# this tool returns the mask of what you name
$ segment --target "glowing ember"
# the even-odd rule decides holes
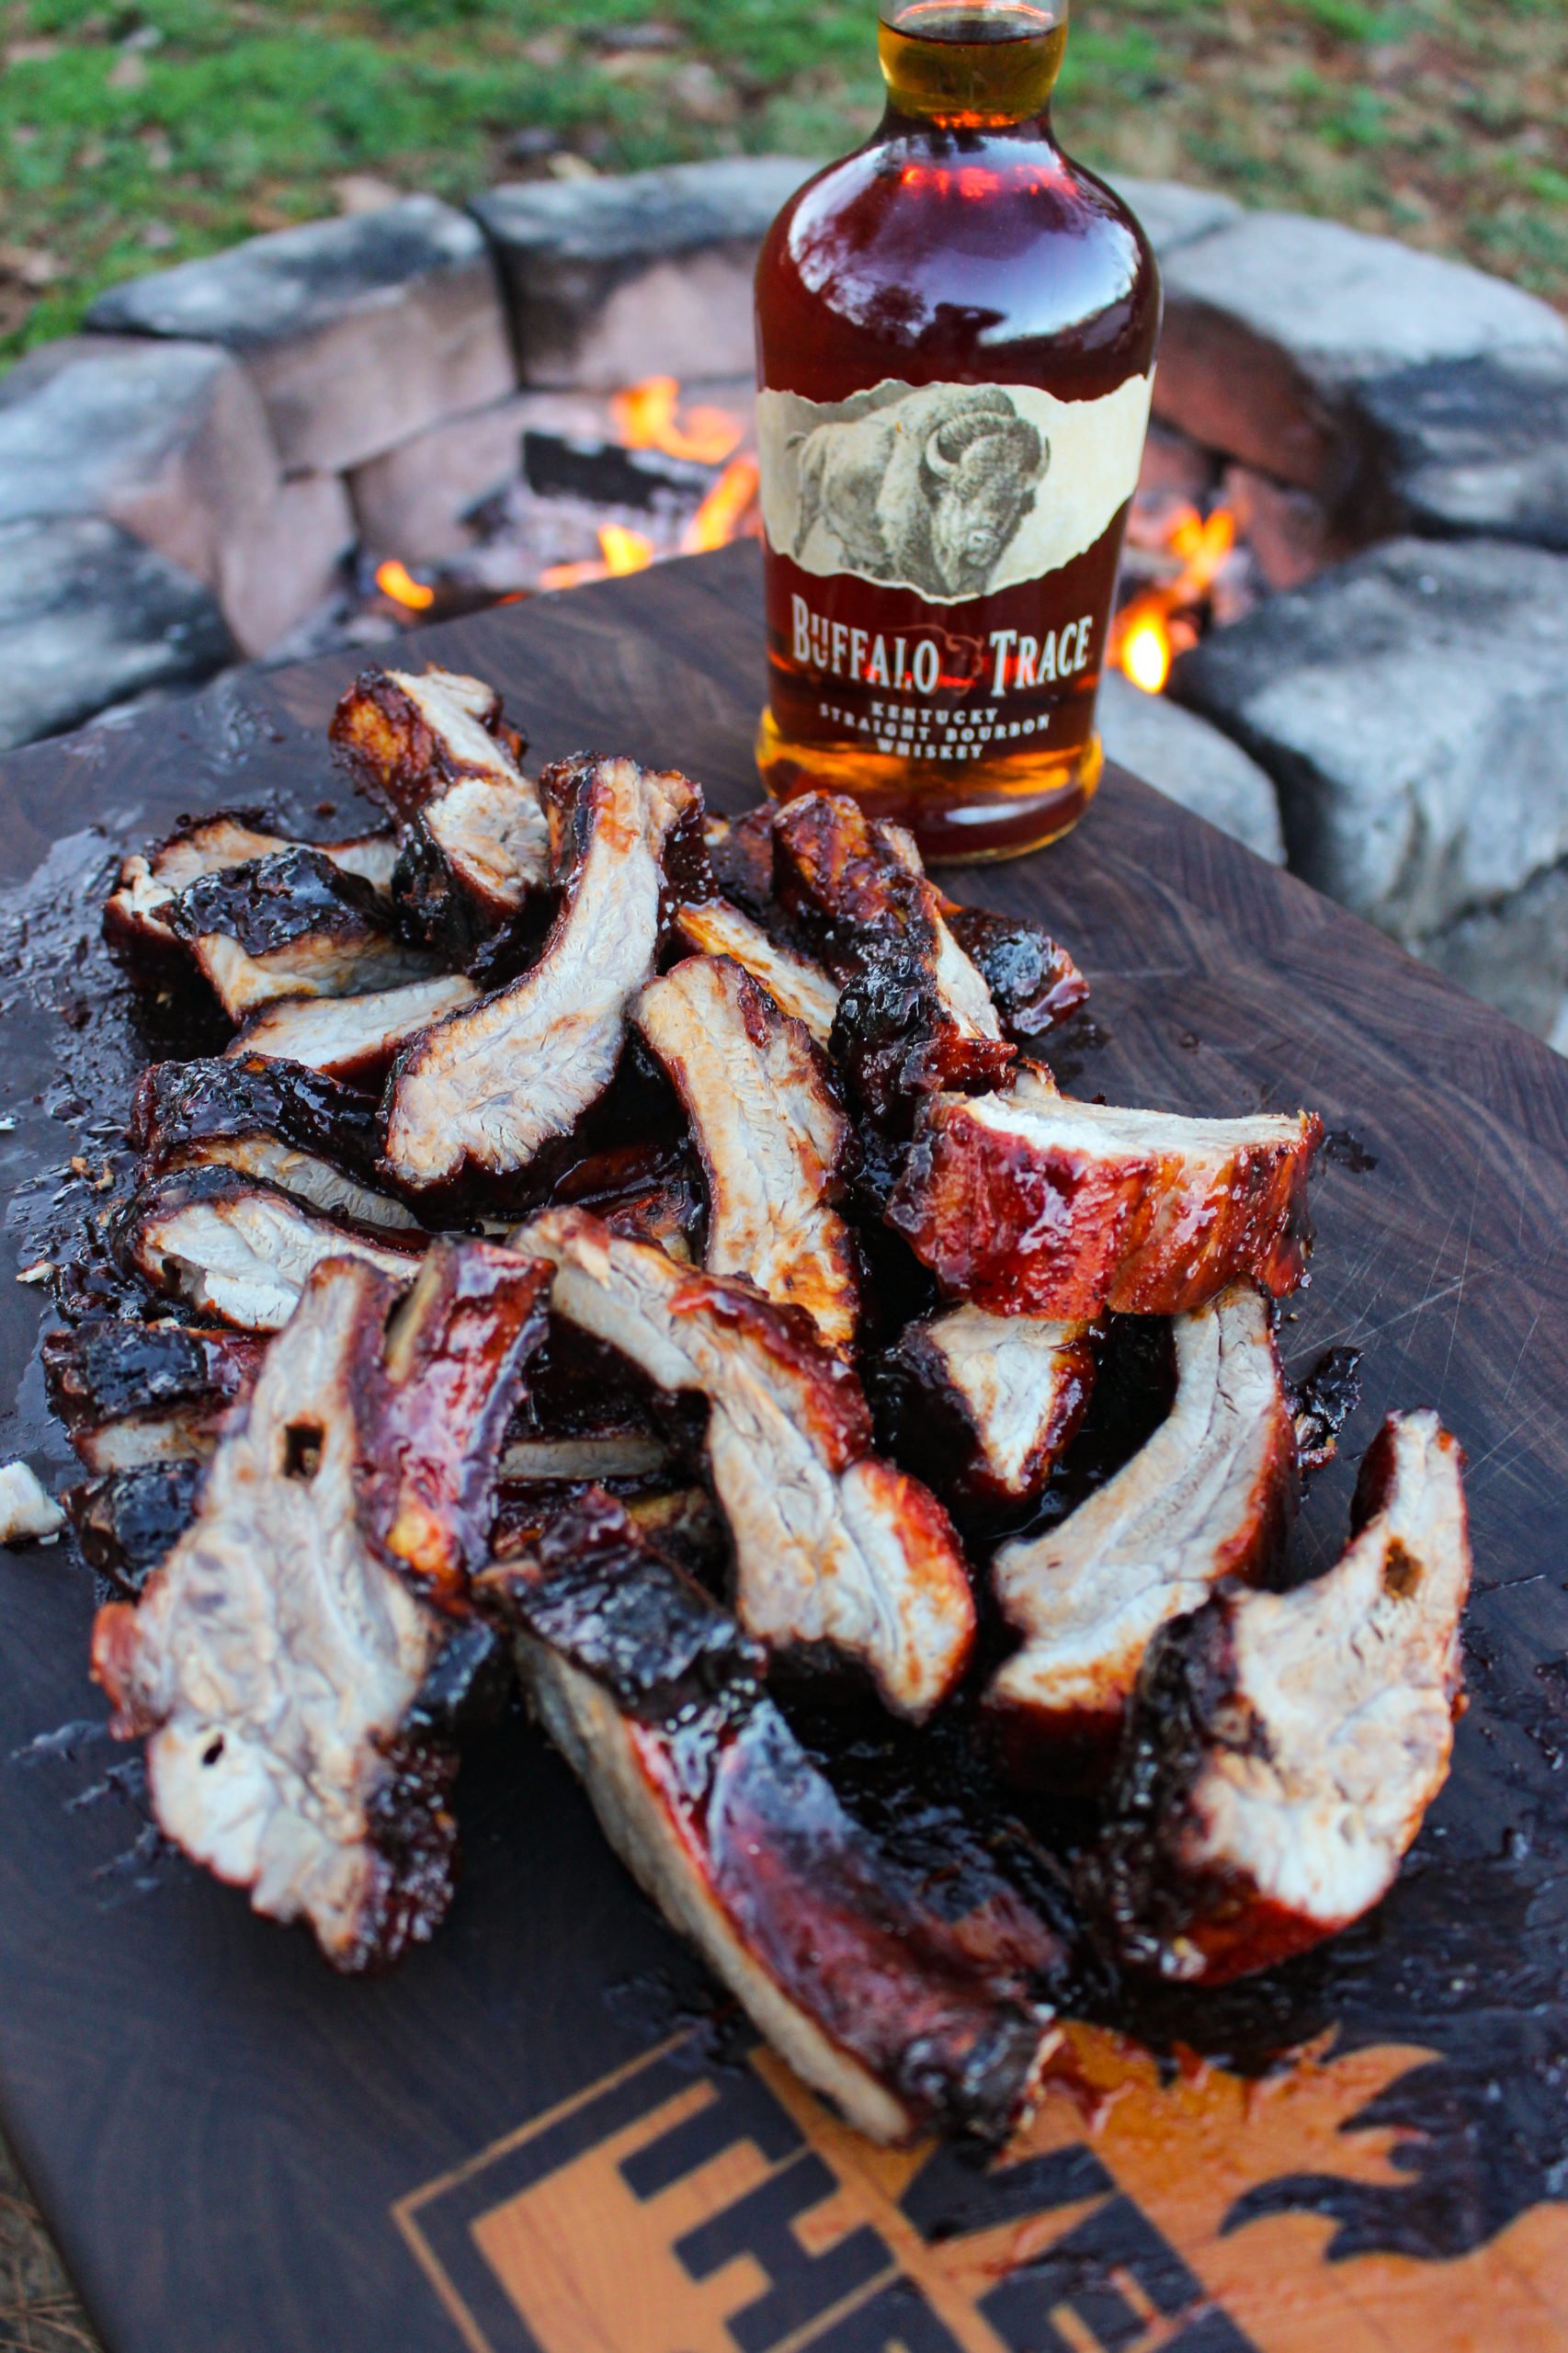
[[[1175,656],[1198,642],[1200,629],[1190,616],[1210,597],[1219,575],[1236,545],[1237,529],[1235,515],[1222,506],[1206,517],[1191,506],[1180,507],[1165,534],[1164,547],[1179,568],[1171,579],[1136,594],[1120,610],[1113,625],[1109,659],[1139,688],[1151,695],[1162,692],[1168,681]]]
[[[540,574],[539,586],[545,591],[568,588],[630,574],[650,566],[655,560],[654,543],[645,535],[618,524],[606,523],[597,528],[600,559],[550,566]]]
[[[437,601],[437,590],[415,579],[401,561],[390,558],[379,565],[375,574],[376,585],[382,595],[409,610],[422,612],[429,609]]]
[[[665,454],[707,464],[722,464],[734,453],[744,437],[744,423],[726,411],[711,406],[693,406],[682,418],[679,413],[680,386],[675,377],[660,376],[646,380],[612,398],[611,412],[617,434],[627,448],[656,449]]]

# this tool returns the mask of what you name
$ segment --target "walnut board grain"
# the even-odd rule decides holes
[[[714,2043],[700,2021],[704,1981],[608,1855],[564,1768],[515,1722],[470,1756],[460,1790],[468,1874],[439,1939],[379,1984],[348,1984],[203,1875],[138,1851],[134,1792],[117,1788],[85,1661],[92,1593],[63,1551],[0,1556],[0,2116],[112,2353],[760,2353],[814,2343],[835,2353],[1164,2346],[1198,2353],[1568,2346],[1567,2071],[1568,1615],[1562,1527],[1568,1468],[1568,1065],[1355,921],[1117,771],[1074,837],[1026,862],[953,876],[958,894],[1040,916],[1074,948],[1092,981],[1097,1030],[1062,1074],[1080,1092],[1205,1114],[1312,1104],[1344,1143],[1317,1183],[1314,1278],[1282,1337],[1294,1366],[1341,1341],[1366,1347],[1365,1401],[1302,1525],[1306,1557],[1326,1562],[1342,1542],[1353,1465],[1388,1406],[1435,1405],[1468,1447],[1478,1580],[1467,1640],[1471,1694],[1452,1779],[1387,1904],[1336,1946],[1226,1996],[1153,2003],[1127,2025],[1199,2054],[1163,2075],[1138,2042],[1077,2030],[1082,2069],[1106,2096],[1096,2120],[1058,2096],[1006,2166],[983,2177],[950,2156],[884,2158],[854,2142],[765,2054]],[[43,1180],[112,1129],[127,1017],[74,1003],[61,940],[94,866],[191,810],[268,799],[348,803],[322,729],[356,663],[347,656],[228,681],[203,696],[0,761],[0,849],[7,894],[0,1175],[15,1192],[0,1287],[9,1412],[0,1453],[26,1452],[59,1481],[67,1456],[42,1415],[37,1291],[14,1284]],[[510,608],[407,640],[399,666],[429,656],[494,679],[545,757],[586,745],[686,767],[731,810],[756,797],[750,746],[762,676],[756,558],[742,548],[600,588]],[[1256,2083],[1259,2054],[1290,2046],[1307,2055]]]

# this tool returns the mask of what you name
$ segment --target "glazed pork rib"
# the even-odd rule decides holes
[[[428,1236],[374,1234],[322,1215],[278,1188],[221,1166],[153,1178],[138,1189],[115,1220],[112,1241],[120,1264],[170,1297],[245,1331],[276,1332],[288,1323],[314,1268],[330,1258],[349,1257],[383,1274],[399,1289],[413,1282]]]
[[[226,1414],[254,1388],[265,1345],[248,1334],[224,1330],[200,1330],[173,1323],[138,1324],[106,1319],[52,1332],[45,1337],[42,1353],[47,1393],[85,1469],[96,1476],[132,1472],[146,1466],[209,1458]]]
[[[389,909],[367,881],[343,870],[318,848],[296,847],[235,869],[200,876],[184,887],[168,908],[168,926],[189,952],[229,1018],[237,1023],[259,1006],[279,997],[347,995],[428,977],[431,960],[422,951],[410,949],[391,927]]]
[[[1014,1058],[985,983],[943,919],[941,897],[926,877],[913,839],[900,828],[877,824],[844,796],[812,794],[789,803],[774,819],[773,832],[778,899],[843,985],[834,1032],[835,1057],[847,1072],[858,1104],[879,1125],[905,1131],[917,1098],[946,1089],[989,1089],[999,1084]]]
[[[253,1055],[296,1063],[341,1083],[367,1087],[382,1080],[394,1057],[411,1040],[446,1015],[473,1003],[479,992],[465,976],[443,974],[392,989],[347,997],[293,997],[273,1000],[250,1017],[225,1051],[234,1059]]]
[[[373,1185],[381,1136],[374,1108],[364,1095],[301,1068],[290,1069],[259,1055],[154,1064],[142,1075],[133,1105],[130,1134],[142,1153],[141,1174],[146,1176],[218,1165],[268,1183],[330,1216],[342,1215],[370,1230],[417,1234],[419,1222],[406,1208]]]
[[[563,904],[538,961],[513,984],[437,1023],[413,1044],[395,1069],[387,1091],[385,1167],[398,1183],[417,1191],[451,1185],[468,1170],[494,1177],[526,1169],[545,1146],[563,1140],[610,1084],[624,1044],[627,1006],[653,974],[660,934],[665,846],[678,825],[697,821],[700,796],[683,776],[644,770],[628,759],[581,760],[549,773],[562,816]]]
[[[266,828],[266,822],[248,813],[222,813],[185,824],[147,853],[126,858],[105,909],[104,928],[110,944],[122,951],[166,960],[183,952],[168,920],[171,906],[186,886],[202,877],[223,872],[306,846]],[[395,835],[371,835],[335,844],[316,845],[320,854],[347,873],[358,877],[382,895],[389,894],[399,848]]]
[[[996,1316],[967,1304],[908,1327],[879,1368],[879,1388],[889,1400],[902,1436],[901,1452],[925,1445],[944,1466],[954,1493],[965,1502],[1003,1506],[1022,1504],[1040,1495],[1081,1424],[1094,1385],[1095,1359],[1086,1324]]]
[[[1030,1051],[1087,1002],[1090,986],[1066,949],[1040,926],[1027,920],[948,903],[944,906],[945,920],[954,940],[974,965],[987,987],[1005,1034],[1023,1051]]]
[[[1222,1578],[1254,1578],[1276,1565],[1296,1502],[1295,1428],[1264,1301],[1251,1285],[1238,1285],[1175,1325],[1177,1389],[1170,1416],[1120,1472],[1047,1534],[1003,1546],[992,1567],[995,1593],[1005,1619],[1024,1639],[1023,1647],[999,1669],[987,1690],[986,1706],[1012,1775],[1021,1780],[1072,1786],[1093,1784],[1109,1769],[1146,1650],[1162,1625],[1201,1605]]]
[[[778,1304],[803,1309],[828,1347],[845,1352],[853,1346],[858,1311],[858,1279],[852,1238],[833,1203],[840,1189],[852,1134],[835,1094],[830,1067],[801,1025],[784,1015],[762,987],[728,958],[689,958],[643,991],[633,1007],[633,1021],[673,1083],[687,1113],[708,1184],[708,1228],[704,1264],[715,1273],[745,1277]]]
[[[1116,1108],[1051,1095],[1037,1085],[1026,1094],[970,1098],[946,1094],[924,1108],[915,1142],[888,1206],[886,1217],[950,1293],[994,1312],[1085,1321],[1106,1310],[1171,1316],[1200,1307],[1237,1279],[1251,1278],[1278,1298],[1302,1279],[1310,1235],[1305,1187],[1323,1126],[1313,1114],[1218,1121]]]
[[[94,1628],[94,1673],[113,1701],[120,1736],[148,1735],[148,1781],[164,1833],[274,1918],[308,1920],[326,1958],[347,1972],[386,1963],[437,1924],[450,1896],[455,1827],[446,1803],[455,1759],[419,1722],[420,1696],[448,1645],[452,1622],[421,1598],[402,1572],[403,1537],[416,1562],[433,1542],[445,1575],[478,1565],[471,1491],[453,1507],[435,1540],[427,1514],[443,1510],[443,1477],[425,1478],[432,1463],[459,1463],[472,1492],[493,1474],[496,1420],[505,1418],[546,1271],[480,1244],[439,1250],[471,1267],[437,1270],[393,1318],[397,1290],[373,1269],[340,1260],[314,1271],[295,1317],[269,1351],[252,1399],[218,1447],[191,1526],[148,1582],[139,1605],[108,1604]],[[384,1478],[400,1437],[433,1433],[437,1449],[414,1477]],[[474,1356],[502,1374],[503,1395],[474,1372]]]
[[[394,811],[406,829],[392,891],[412,927],[449,960],[464,963],[550,884],[549,825],[537,792],[520,773],[522,741],[505,722],[500,698],[481,681],[433,669],[422,676],[371,668],[363,674],[339,704],[331,730],[369,790]]]
[[[608,1840],[672,1925],[686,1935],[803,2080],[833,2100],[854,2126],[881,2142],[905,2142],[934,2129],[1003,2141],[1028,2114],[1058,2037],[1045,1994],[1063,1966],[1062,1944],[994,1867],[980,1869],[957,1900],[950,1885],[928,1892],[848,1812],[761,1688],[762,1654],[700,1587],[642,1544],[619,1506],[593,1495],[545,1532],[533,1557],[492,1572],[485,1582],[518,1629],[519,1664],[539,1714],[585,1787]]]
[[[827,1047],[839,1002],[840,989],[824,970],[777,940],[749,915],[724,898],[711,898],[682,905],[675,914],[675,926],[684,942],[699,955],[729,957],[749,972],[769,994],[783,1012],[802,1022],[819,1046]]]
[[[192,1522],[206,1475],[208,1460],[194,1458],[150,1462],[97,1476],[66,1491],[62,1499],[87,1563],[121,1595],[134,1598]]]
[[[1460,1449],[1430,1412],[1390,1416],[1363,1465],[1349,1549],[1330,1573],[1289,1593],[1229,1590],[1163,1630],[1146,1659],[1108,1808],[1108,1831],[1085,1883],[1115,1950],[1125,1963],[1174,1980],[1214,1984],[1273,1964],[1346,1927],[1384,1896],[1449,1771],[1460,1677],[1459,1626],[1471,1575]]]
[[[918,1483],[871,1454],[869,1415],[854,1373],[805,1334],[804,1324],[733,1279],[682,1269],[656,1249],[620,1238],[581,1212],[551,1211],[519,1230],[515,1246],[551,1259],[558,1268],[552,1297],[554,1314],[623,1354],[663,1391],[699,1393],[710,1401],[707,1449],[712,1485],[734,1541],[737,1611],[748,1631],[773,1647],[827,1644],[867,1667],[888,1708],[918,1722],[957,1685],[975,1639],[975,1604],[947,1514]]]

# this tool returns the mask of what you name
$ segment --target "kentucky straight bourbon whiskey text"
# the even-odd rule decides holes
[[[884,0],[880,41],[889,110],[873,141],[805,186],[769,232],[757,273],[760,430],[770,689],[757,745],[764,782],[780,799],[819,788],[851,791],[876,814],[911,825],[927,855],[949,858],[1014,855],[1065,832],[1088,805],[1104,763],[1094,719],[1123,535],[1147,426],[1162,297],[1145,235],[1119,199],[1056,146],[1048,109],[1066,43],[1066,0]]]

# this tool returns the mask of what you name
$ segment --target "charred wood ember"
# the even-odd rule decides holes
[[[887,1707],[915,1721],[925,1718],[956,1687],[973,1645],[976,1610],[963,1562],[947,1516],[926,1487],[872,1454],[869,1411],[855,1374],[811,1336],[806,1322],[733,1279],[683,1269],[649,1246],[621,1240],[582,1212],[553,1211],[519,1230],[514,1245],[556,1262],[553,1313],[628,1357],[661,1391],[699,1393],[710,1403],[706,1448],[710,1475],[734,1543],[736,1607],[745,1629],[775,1649],[824,1644],[868,1670]]]
[[[699,955],[730,957],[766,988],[783,1012],[802,1022],[819,1046],[827,1047],[839,1004],[839,989],[824,970],[777,938],[731,902],[720,897],[684,904],[675,912],[674,926],[684,944]]]
[[[403,942],[392,928],[389,907],[362,878],[344,871],[318,848],[297,847],[223,872],[203,875],[185,886],[168,908],[167,926],[188,951],[230,1020],[238,1023],[257,1007],[279,997],[350,995],[361,990],[387,988],[429,976],[429,958]]]
[[[148,1324],[105,1319],[50,1333],[43,1341],[43,1364],[48,1398],[85,1467],[95,1475],[128,1472],[151,1464],[205,1459],[210,1455],[225,1415],[254,1387],[265,1345],[250,1335],[226,1330],[203,1331],[171,1322]]]
[[[184,961],[184,951],[169,924],[169,909],[186,886],[202,877],[227,871],[305,846],[272,830],[258,813],[238,812],[188,822],[147,853],[125,859],[105,909],[104,930],[111,947],[134,958]],[[379,894],[389,894],[399,846],[394,835],[370,835],[342,843],[313,846],[335,865],[369,883]]]
[[[1011,1777],[1048,1786],[1091,1787],[1109,1771],[1147,1648],[1161,1626],[1201,1605],[1223,1578],[1254,1579],[1272,1570],[1282,1554],[1294,1508],[1297,1473],[1294,1427],[1265,1303],[1254,1287],[1241,1284],[1175,1324],[1177,1388],[1170,1416],[1127,1465],[1056,1527],[1036,1539],[1003,1545],[992,1566],[995,1594],[1006,1620],[1025,1641],[988,1686],[985,1702]]]
[[[381,1083],[399,1051],[444,1015],[473,1004],[479,991],[465,976],[444,974],[392,989],[347,997],[290,997],[274,1000],[251,1016],[225,1051],[231,1058],[256,1055],[297,1064],[344,1084],[367,1088]]]
[[[371,1268],[340,1261],[314,1272],[294,1319],[269,1350],[254,1394],[218,1447],[190,1527],[148,1581],[139,1604],[106,1606],[95,1626],[94,1671],[113,1701],[120,1736],[148,1735],[148,1778],[159,1826],[220,1878],[247,1889],[258,1913],[309,1922],[325,1956],[347,1972],[384,1964],[435,1928],[450,1897],[455,1828],[446,1802],[455,1761],[433,1726],[426,1688],[450,1640],[466,1641],[414,1588],[430,1578],[444,1590],[477,1563],[489,1532],[485,1492],[548,1271],[482,1245],[442,1245],[417,1292],[396,1313],[397,1290]]]
[[[1471,1576],[1460,1449],[1430,1412],[1390,1415],[1362,1467],[1348,1551],[1328,1574],[1287,1594],[1229,1590],[1163,1630],[1145,1661],[1108,1804],[1108,1828],[1085,1882],[1112,1949],[1125,1964],[1177,1981],[1216,1984],[1272,1964],[1344,1928],[1383,1898],[1448,1774],[1461,1678],[1458,1627]]]
[[[896,1431],[900,1456],[934,1464],[927,1475],[942,1493],[967,1506],[1016,1506],[1038,1495],[1078,1430],[1093,1389],[1096,1363],[1087,1325],[1025,1317],[1000,1317],[966,1304],[910,1326],[873,1370],[877,1400]]]
[[[435,669],[420,676],[373,668],[366,671],[339,703],[330,732],[367,790],[391,807],[406,829],[392,891],[410,927],[450,961],[465,963],[550,886],[550,833],[538,793],[520,773],[523,741],[505,721],[500,697],[480,681]]]
[[[420,1223],[409,1210],[373,1185],[381,1137],[374,1108],[366,1096],[301,1068],[289,1068],[255,1055],[154,1064],[144,1074],[134,1100],[130,1135],[142,1153],[141,1173],[145,1177],[218,1165],[268,1183],[330,1216],[342,1215],[368,1228],[417,1234]]]
[[[330,1258],[349,1258],[378,1270],[400,1288],[414,1281],[428,1236],[397,1238],[325,1217],[278,1188],[221,1166],[154,1178],[140,1188],[113,1222],[111,1244],[120,1265],[171,1298],[246,1331],[276,1332],[289,1322],[313,1269]]]
[[[134,1599],[193,1520],[206,1474],[206,1459],[154,1461],[99,1476],[66,1491],[62,1501],[88,1565],[121,1595]]]
[[[633,1007],[633,1020],[672,1081],[687,1115],[707,1183],[708,1214],[704,1264],[715,1273],[744,1277],[778,1304],[803,1309],[828,1347],[846,1352],[854,1344],[858,1308],[858,1279],[852,1237],[835,1206],[853,1141],[824,1057],[801,1024],[790,1018],[755,980],[727,958],[690,958],[644,990]]]
[[[1069,953],[1040,926],[1026,919],[946,903],[945,918],[951,936],[978,970],[989,992],[1006,1036],[1024,1051],[1036,1049],[1048,1034],[1087,1003],[1091,988]]]
[[[452,1185],[467,1172],[493,1178],[526,1169],[547,1145],[561,1143],[608,1087],[621,1057],[629,1003],[653,974],[663,915],[665,848],[674,831],[699,812],[698,790],[682,776],[644,770],[630,760],[582,760],[546,772],[550,795],[560,813],[562,907],[537,963],[511,985],[436,1024],[409,1048],[394,1070],[387,1090],[385,1168],[396,1182],[418,1191]]]
[[[832,1039],[835,1061],[846,1072],[858,1106],[877,1124],[905,1134],[920,1098],[955,1089],[986,1090],[998,1086],[1014,1058],[985,983],[946,925],[940,895],[926,877],[913,840],[898,827],[876,824],[845,797],[813,793],[778,811],[773,824],[778,898],[843,986]]]
[[[672,1925],[686,1935],[797,2073],[872,2138],[900,2143],[934,2129],[1000,2142],[1028,2115],[1058,2038],[1047,1995],[1064,1958],[1057,1933],[1011,1890],[992,1884],[973,1910],[952,1915],[852,1817],[761,1687],[763,1654],[698,1586],[645,1545],[618,1504],[593,1494],[543,1533],[534,1553],[493,1572],[484,1582],[517,1629],[519,1665],[540,1716],[586,1789],[608,1840]]]
[[[927,1105],[885,1214],[949,1293],[995,1312],[1087,1321],[1104,1311],[1167,1316],[1198,1309],[1239,1278],[1251,1278],[1278,1298],[1301,1282],[1311,1237],[1305,1186],[1323,1128],[1314,1114],[1215,1120],[1105,1107],[1059,1097],[1033,1085],[1028,1093],[971,1099],[949,1094]]]

